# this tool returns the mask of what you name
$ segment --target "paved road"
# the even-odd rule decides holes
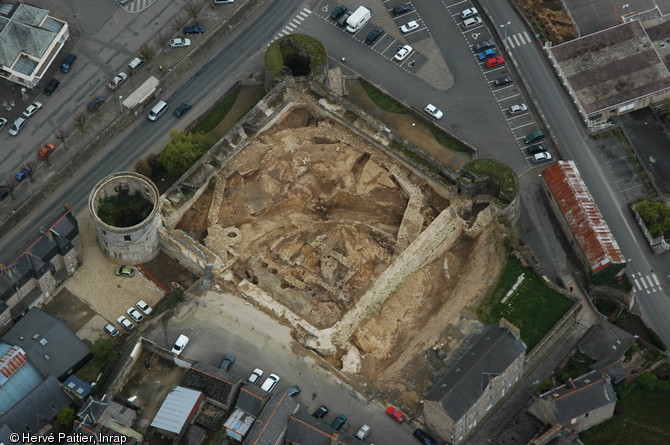
[[[620,247],[629,262],[627,269],[629,276],[643,278],[649,284],[653,284],[635,295],[644,319],[658,334],[666,344],[670,344],[670,283],[664,277],[670,275],[670,264],[668,253],[656,256],[652,254],[607,170],[602,167],[596,146],[592,143],[574,107],[552,71],[540,49],[535,45],[524,45],[511,50],[519,64],[526,83],[549,123],[564,158],[574,160]],[[489,0],[482,0],[482,5],[486,8],[494,22],[503,23],[510,21],[509,32],[518,32],[524,29],[523,22],[516,16],[508,3]]]

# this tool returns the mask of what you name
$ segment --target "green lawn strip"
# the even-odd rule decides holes
[[[668,409],[670,405],[670,392],[650,392],[638,387],[623,400],[618,401],[614,418],[583,433],[583,442],[587,445],[628,445],[633,444],[656,445],[665,445],[670,443],[670,422],[668,422]]]
[[[388,112],[400,114],[406,114],[407,111],[406,107],[394,99],[382,92],[371,84],[360,78],[360,84],[372,101],[383,110]]]
[[[516,178],[516,174],[509,166],[499,161],[485,158],[475,160],[467,165],[466,169],[477,175],[488,176],[497,180],[501,191],[511,197],[515,197],[518,194]]]
[[[225,117],[229,113],[236,101],[240,91],[239,87],[224,100],[191,131],[194,132],[198,132],[207,133],[216,127]]]
[[[511,254],[494,290],[487,296],[477,309],[478,318],[488,324],[497,324],[500,318],[505,318],[520,329],[521,336],[530,351],[566,312],[574,304],[570,299],[546,286],[545,282],[528,267],[524,267],[516,257]],[[525,279],[512,296],[503,306],[500,302],[512,287],[521,273],[525,274]]]
[[[435,127],[430,126],[430,130],[433,135],[438,142],[442,145],[454,151],[468,153],[473,153],[470,149],[459,141],[451,136]]]

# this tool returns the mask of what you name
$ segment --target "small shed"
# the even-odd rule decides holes
[[[181,435],[190,421],[195,415],[204,397],[202,392],[179,386],[178,386],[169,393],[150,425],[165,434]]]

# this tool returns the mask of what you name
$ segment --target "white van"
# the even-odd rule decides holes
[[[482,24],[482,20],[479,16],[476,16],[465,19],[462,24],[464,30],[468,30],[476,27],[481,25]]]
[[[361,5],[347,20],[347,26],[346,30],[350,33],[355,33],[363,27],[370,20],[371,16],[371,11],[367,8]]]
[[[148,119],[152,121],[156,121],[167,109],[168,108],[168,104],[164,101],[159,101],[151,110],[148,116]]]
[[[131,61],[128,65],[129,70],[133,73],[139,71],[144,64],[144,62],[141,58],[137,57],[132,60]]]

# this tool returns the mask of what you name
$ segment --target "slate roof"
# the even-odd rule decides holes
[[[592,196],[581,176],[574,161],[558,161],[544,170],[542,174],[547,185],[587,261],[592,273],[596,273],[612,264],[625,264],[626,260]]]
[[[83,399],[87,397],[91,391],[91,386],[86,383],[74,375],[70,375],[63,383],[63,387],[67,390],[71,392],[71,394]]]
[[[516,338],[508,328],[497,326],[490,326],[479,339],[466,353],[437,383],[426,395],[425,399],[439,402],[450,417],[455,421],[461,418],[481,396],[491,380],[507,369],[519,356],[525,352],[526,347],[522,340]]]
[[[83,423],[91,425],[95,425],[99,422],[100,418],[108,406],[108,402],[104,402],[96,399],[93,397],[89,397],[82,408],[81,408],[77,414],[77,416],[81,419]]]
[[[7,425],[1,424],[0,425],[0,444],[4,444],[8,445],[13,443],[10,439],[10,435],[14,432]]]
[[[303,411],[299,412],[289,417],[287,429],[285,437],[285,441],[302,445],[332,445],[332,436],[336,431],[327,424],[322,422],[318,423],[310,416]]]
[[[270,395],[269,393],[261,389],[257,385],[251,384],[243,386],[240,390],[235,406],[249,414],[256,417],[260,414],[267,399]]]
[[[15,405],[8,411],[4,415],[0,416],[0,424],[5,424],[14,431],[36,433],[47,422],[54,418],[60,410],[70,404],[71,400],[63,390],[58,380],[54,377],[50,376],[36,388]]]
[[[545,393],[539,396],[553,404],[557,423],[563,424],[575,418],[610,404],[616,403],[617,399],[615,391],[609,381],[603,377],[601,373],[597,371],[592,371],[559,387]]]
[[[577,346],[580,351],[590,357],[597,361],[606,360],[613,360],[620,359],[630,347],[634,338],[633,335],[605,320],[600,320],[596,325],[592,326],[589,330],[579,342]]]
[[[0,17],[0,52],[0,65],[12,66],[22,53],[28,54],[37,58],[42,58],[57,35],[53,30],[45,29],[41,27],[42,22],[48,14],[48,10],[39,8],[25,4],[20,4],[14,10],[10,20],[4,17]]]
[[[201,391],[209,398],[216,401],[224,404],[228,404],[229,395],[232,390],[234,385],[240,382],[240,379],[218,368],[204,364],[198,364],[197,367],[194,366],[189,369],[181,385]]]
[[[8,331],[2,339],[6,342],[20,347],[25,350],[28,358],[44,375],[52,375],[58,378],[64,377],[74,367],[82,362],[91,352],[87,345],[67,328],[64,323],[38,308],[33,308]]]
[[[285,431],[289,416],[293,414],[298,405],[296,401],[284,392],[273,396],[263,410],[254,423],[250,432],[246,439],[245,444],[254,445],[262,445],[279,443],[281,436]]]

